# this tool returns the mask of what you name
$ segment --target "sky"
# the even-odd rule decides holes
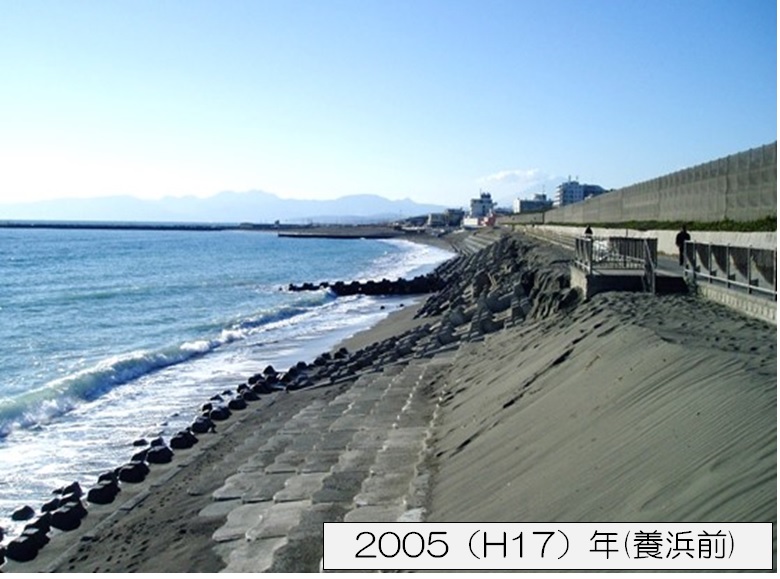
[[[152,199],[168,196],[208,196],[223,191],[263,190],[284,198],[331,199],[355,193],[446,205],[463,204],[483,190],[498,198],[529,197],[570,178],[615,189],[777,140],[777,6],[775,0],[442,0],[6,0],[0,16],[0,202],[123,195]]]

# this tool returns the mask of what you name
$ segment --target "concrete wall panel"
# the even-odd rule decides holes
[[[545,215],[545,222],[568,223],[609,223],[639,220],[677,221],[682,220],[706,222],[726,219],[741,221],[760,219],[777,213],[777,142],[716,160],[613,191],[593,199],[549,211]]]

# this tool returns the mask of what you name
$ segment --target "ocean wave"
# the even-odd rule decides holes
[[[376,261],[375,265],[376,271],[368,277],[384,277],[391,279],[398,277],[411,277],[424,274],[434,269],[435,266],[455,256],[455,253],[432,245],[423,244],[401,239],[387,239],[380,242],[394,247],[396,251],[391,252]]]
[[[5,437],[16,428],[28,428],[43,424],[72,410],[80,404],[93,401],[119,386],[131,382],[151,373],[203,356],[225,345],[244,339],[260,330],[316,311],[335,299],[323,290],[312,296],[301,298],[290,304],[261,312],[247,318],[236,320],[220,330],[215,337],[190,340],[177,345],[154,351],[141,350],[107,358],[90,367],[52,381],[40,388],[0,401],[0,437]]]
[[[79,404],[97,399],[114,388],[152,372],[187,360],[203,354],[202,350],[183,345],[156,352],[138,351],[108,358],[91,367],[52,381],[42,387],[0,402],[0,436],[5,436],[17,428],[27,428],[46,423],[52,419],[68,412]]]

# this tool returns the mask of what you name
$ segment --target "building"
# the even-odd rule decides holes
[[[496,224],[496,214],[491,214],[484,217],[464,217],[462,225],[464,229],[475,229],[485,227],[494,227]]]
[[[446,215],[443,213],[430,213],[427,222],[427,226],[431,228],[440,228],[447,227],[448,223]]]
[[[582,184],[575,180],[570,180],[559,185],[557,189],[554,205],[558,207],[580,202],[586,199],[600,195],[606,192],[604,188],[598,185]]]
[[[516,198],[513,203],[513,213],[517,214],[526,213],[531,213],[545,211],[552,208],[553,204],[552,200],[547,198],[546,194],[535,194],[533,199],[524,199]]]
[[[478,219],[486,217],[492,214],[494,208],[494,204],[490,192],[480,192],[480,197],[476,199],[471,199],[469,217]]]
[[[465,216],[465,211],[462,209],[458,209],[450,208],[445,210],[444,214],[447,222],[447,226],[452,227],[460,227]]]
[[[433,213],[429,214],[427,224],[428,227],[439,228],[456,228],[461,226],[465,213],[462,209],[447,209],[442,213]]]

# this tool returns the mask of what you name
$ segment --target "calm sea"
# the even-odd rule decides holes
[[[274,234],[237,231],[159,231],[0,229],[0,525],[9,530],[11,511],[26,503],[38,509],[55,488],[78,479],[84,487],[92,484],[99,473],[123,464],[132,453],[133,439],[172,434],[190,423],[200,405],[213,394],[239,383],[268,364],[283,369],[300,360],[309,361],[344,338],[379,321],[401,302],[401,298],[335,297],[328,292],[292,293],[283,290],[289,283],[390,278],[423,274],[452,255],[436,248],[402,241],[301,239],[278,238]]]

